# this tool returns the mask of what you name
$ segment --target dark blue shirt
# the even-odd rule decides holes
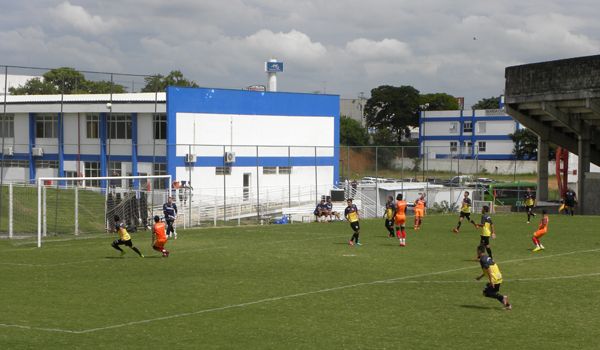
[[[165,219],[167,219],[171,217],[173,218],[176,216],[177,212],[177,207],[175,203],[173,203],[169,204],[168,202],[163,205],[163,213],[165,217]]]

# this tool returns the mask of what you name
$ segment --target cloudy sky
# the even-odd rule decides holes
[[[351,98],[380,85],[412,85],[423,93],[442,92],[465,97],[467,106],[483,98],[501,94],[504,86],[504,68],[511,65],[600,53],[600,6],[596,0],[515,0],[493,1],[402,0],[340,1],[314,0],[123,0],[119,1],[75,0],[32,0],[28,1],[2,1],[0,16],[0,65],[16,65],[50,67],[69,66],[79,69],[142,74],[166,73],[177,68],[201,86],[212,87],[239,88],[254,84],[267,84],[263,61],[274,56],[285,63],[285,72],[279,76],[279,91],[328,92]]]

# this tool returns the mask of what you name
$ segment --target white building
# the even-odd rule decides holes
[[[216,195],[239,196],[259,195],[257,189],[269,186],[277,187],[310,186],[330,189],[338,180],[339,110],[339,96],[333,95],[257,92],[253,91],[195,88],[169,88],[166,93],[132,93],[128,94],[7,96],[6,107],[6,118],[0,120],[0,135],[2,139],[2,178],[4,182],[30,182],[42,176],[91,176],[171,174],[176,181],[192,182],[195,192],[204,190]],[[0,96],[0,107],[4,102],[4,96]],[[101,182],[87,185],[106,185]]]
[[[514,159],[513,151],[514,143],[508,136],[520,128],[519,124],[510,116],[500,109],[492,110],[477,110],[467,111],[463,110],[441,111],[421,111],[420,122],[419,143],[421,156],[432,159],[456,158],[490,160],[505,160]]]

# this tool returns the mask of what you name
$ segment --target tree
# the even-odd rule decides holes
[[[520,129],[509,135],[514,143],[513,154],[518,159],[528,159],[530,160],[537,159],[538,143],[538,136],[534,133],[528,129]]]
[[[358,121],[345,116],[340,116],[340,144],[350,146],[362,146],[368,144],[369,136],[367,131]]]
[[[475,104],[472,107],[472,109],[499,109],[500,107],[500,102],[501,96],[496,97],[484,98],[480,100]]]
[[[451,95],[444,93],[433,93],[429,94],[424,94],[420,96],[420,106],[428,106],[423,109],[435,111],[444,110],[455,110],[459,109],[457,98]]]
[[[388,129],[395,137],[396,143],[401,142],[403,136],[411,135],[409,127],[418,125],[418,117],[420,98],[419,91],[411,86],[404,86],[396,87],[387,85],[383,85],[371,90],[371,98],[367,101],[364,111],[368,127],[378,129]]]
[[[160,74],[153,75],[145,78],[146,86],[140,91],[145,92],[152,92],[165,91],[168,86],[195,87],[199,86],[193,81],[189,80],[184,77],[182,72],[178,70],[175,70],[170,72],[166,77]]]
[[[72,68],[66,67],[53,69],[45,73],[42,79],[38,78],[30,79],[22,86],[9,88],[9,92],[14,95],[29,95],[52,94],[81,94],[104,93],[121,93],[126,91],[123,85],[113,84],[109,81],[88,81],[82,73]]]

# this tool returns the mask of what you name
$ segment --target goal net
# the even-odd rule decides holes
[[[491,201],[477,200],[473,200],[473,206],[472,206],[474,214],[475,213],[481,213],[482,209],[484,206],[488,206],[490,209],[490,213],[494,213],[494,209],[493,202]]]
[[[149,175],[147,176],[90,177],[42,177],[37,180],[37,229],[38,247],[41,247],[42,237],[53,237],[61,235],[76,235],[109,232],[114,224],[114,216],[119,216],[131,231],[145,228],[150,225],[153,215],[162,212],[162,205],[170,194],[171,175]]]

